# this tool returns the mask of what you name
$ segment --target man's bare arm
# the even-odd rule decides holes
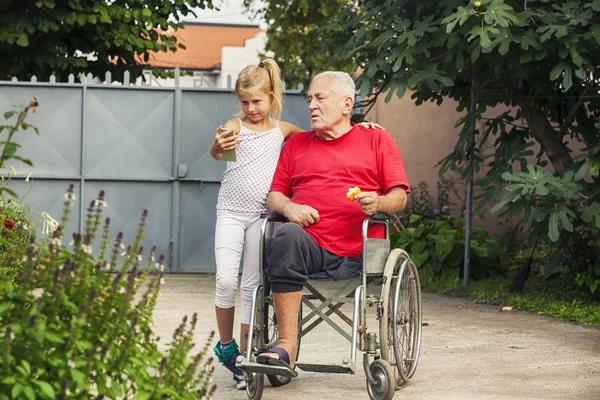
[[[277,213],[283,215],[285,218],[285,208],[287,207],[292,203],[290,199],[282,193],[278,192],[270,192],[267,198],[267,207],[269,211]]]
[[[368,215],[372,215],[378,212],[393,214],[403,210],[406,206],[407,196],[405,190],[400,187],[394,187],[388,191],[385,195],[378,196],[376,192],[362,192],[356,195],[355,197],[363,212]]]
[[[287,196],[279,192],[270,192],[267,199],[267,207],[269,211],[278,213],[282,215],[291,222],[296,223],[303,227],[305,227],[318,222],[320,217],[317,210],[310,206],[293,203]]]

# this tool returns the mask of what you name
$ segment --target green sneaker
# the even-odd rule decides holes
[[[236,387],[240,390],[244,390],[246,388],[246,384],[243,372],[236,365],[236,360],[239,355],[241,355],[240,350],[234,338],[231,342],[225,344],[220,341],[215,345],[214,350],[216,356],[219,362],[226,367],[229,371],[233,373],[233,379],[236,383]]]

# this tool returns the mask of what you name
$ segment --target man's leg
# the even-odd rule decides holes
[[[297,350],[298,318],[298,314],[302,297],[302,291],[297,292],[279,293],[273,293],[275,308],[275,312],[277,316],[278,330],[279,334],[278,347],[282,347],[287,351],[290,358],[290,366],[293,368],[295,364],[295,358]],[[275,353],[273,356],[278,357]]]
[[[286,350],[290,358],[290,366],[294,365],[297,348],[298,314],[302,296],[302,290],[310,274],[322,269],[322,250],[311,237],[299,225],[292,223],[285,223],[278,228],[267,253],[267,275],[273,293],[279,333],[279,341],[278,346]],[[270,353],[264,353],[268,356],[279,358],[278,354]]]

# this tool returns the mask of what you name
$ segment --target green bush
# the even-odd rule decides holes
[[[448,187],[438,186],[438,197],[434,201],[425,182],[421,182],[409,197],[407,208],[401,219],[402,229],[392,233],[392,248],[402,248],[408,251],[421,273],[422,279],[426,282],[440,276],[449,276],[458,277],[463,269],[465,240],[464,219],[460,217],[450,215],[450,203],[448,199]],[[471,232],[471,252],[470,275],[475,278],[481,278],[501,274],[505,271],[501,258],[506,252],[506,246],[500,238],[492,236],[482,227],[474,227]]]
[[[556,176],[546,171],[543,165],[526,165],[523,171],[503,172],[502,177],[507,184],[505,195],[491,211],[501,211],[501,214],[524,215],[523,231],[528,233],[530,247],[535,248],[538,243],[550,245],[553,251],[543,269],[544,278],[559,275],[594,293],[600,288],[600,202],[598,198],[600,191],[600,144],[585,150],[584,154],[575,158],[576,163],[562,176]],[[600,129],[600,124],[596,124],[596,128]]]
[[[210,382],[213,368],[211,359],[206,358],[211,336],[195,356],[190,356],[197,317],[185,318],[164,351],[159,348],[159,338],[152,332],[152,313],[156,303],[163,273],[163,256],[154,261],[154,248],[145,255],[141,243],[148,213],[143,212],[135,239],[130,246],[124,247],[121,232],[109,249],[110,219],[102,220],[102,209],[106,205],[103,192],[88,207],[84,232],[75,234],[70,245],[63,245],[63,230],[75,197],[72,185],[65,197],[63,217],[59,226],[48,239],[47,247],[41,249],[32,236],[22,259],[4,258],[0,268],[2,278],[18,262],[22,268],[14,283],[7,279],[0,280],[0,399],[160,399],[173,398],[182,399],[209,398],[214,389]],[[101,236],[100,250],[96,258],[92,254],[92,247],[97,235]]]

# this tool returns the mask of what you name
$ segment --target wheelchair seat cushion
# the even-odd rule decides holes
[[[325,271],[321,271],[313,273],[309,275],[309,279],[320,280],[329,279],[333,279],[337,281],[341,280],[345,280],[359,277],[361,276],[361,272],[359,269],[358,271],[354,270],[356,271],[351,271],[346,273],[346,274],[340,276],[332,277],[329,273]]]

